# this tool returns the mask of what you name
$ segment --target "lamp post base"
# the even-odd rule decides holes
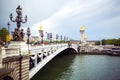
[[[13,49],[11,48],[15,49],[13,48],[18,48],[19,49],[19,53],[22,55],[24,55],[28,54],[28,45],[23,41],[11,41],[10,45],[7,47],[9,48]]]

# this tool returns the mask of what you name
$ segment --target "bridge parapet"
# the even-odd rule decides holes
[[[32,69],[34,67],[42,60],[53,53],[59,49],[63,47],[67,47],[67,44],[55,44],[53,45],[39,46],[36,47],[38,48],[32,48],[30,51],[30,69]]]

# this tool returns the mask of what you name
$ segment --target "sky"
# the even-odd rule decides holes
[[[26,15],[28,16],[28,20],[27,23],[22,24],[21,28],[23,28],[25,33],[27,28],[30,27],[31,31],[31,36],[39,36],[39,32],[38,31],[41,24],[43,26],[44,34],[44,36],[46,32],[49,33],[53,33],[54,38],[56,34],[68,37],[71,39],[78,40],[80,40],[80,26],[84,25],[85,27],[85,35],[87,35],[88,40],[99,40],[113,38],[120,38],[120,0],[0,0],[0,28],[5,27],[7,28],[7,23],[10,22],[10,31],[14,31],[14,28],[16,28],[16,24],[10,21],[9,16],[11,12],[13,15],[13,19],[15,19],[16,15],[16,11],[15,11],[19,4],[21,6],[22,10],[23,14],[22,12],[23,20]]]

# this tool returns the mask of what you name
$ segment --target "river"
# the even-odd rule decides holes
[[[101,55],[79,55],[73,54],[71,55],[57,56],[53,59],[38,72],[31,80],[120,80],[120,57],[115,56]]]

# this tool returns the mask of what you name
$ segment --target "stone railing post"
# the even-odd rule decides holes
[[[35,55],[35,68],[37,65],[37,56],[38,52],[36,52]]]
[[[6,55],[5,48],[0,45],[0,68],[2,68],[2,59],[6,57]]]

